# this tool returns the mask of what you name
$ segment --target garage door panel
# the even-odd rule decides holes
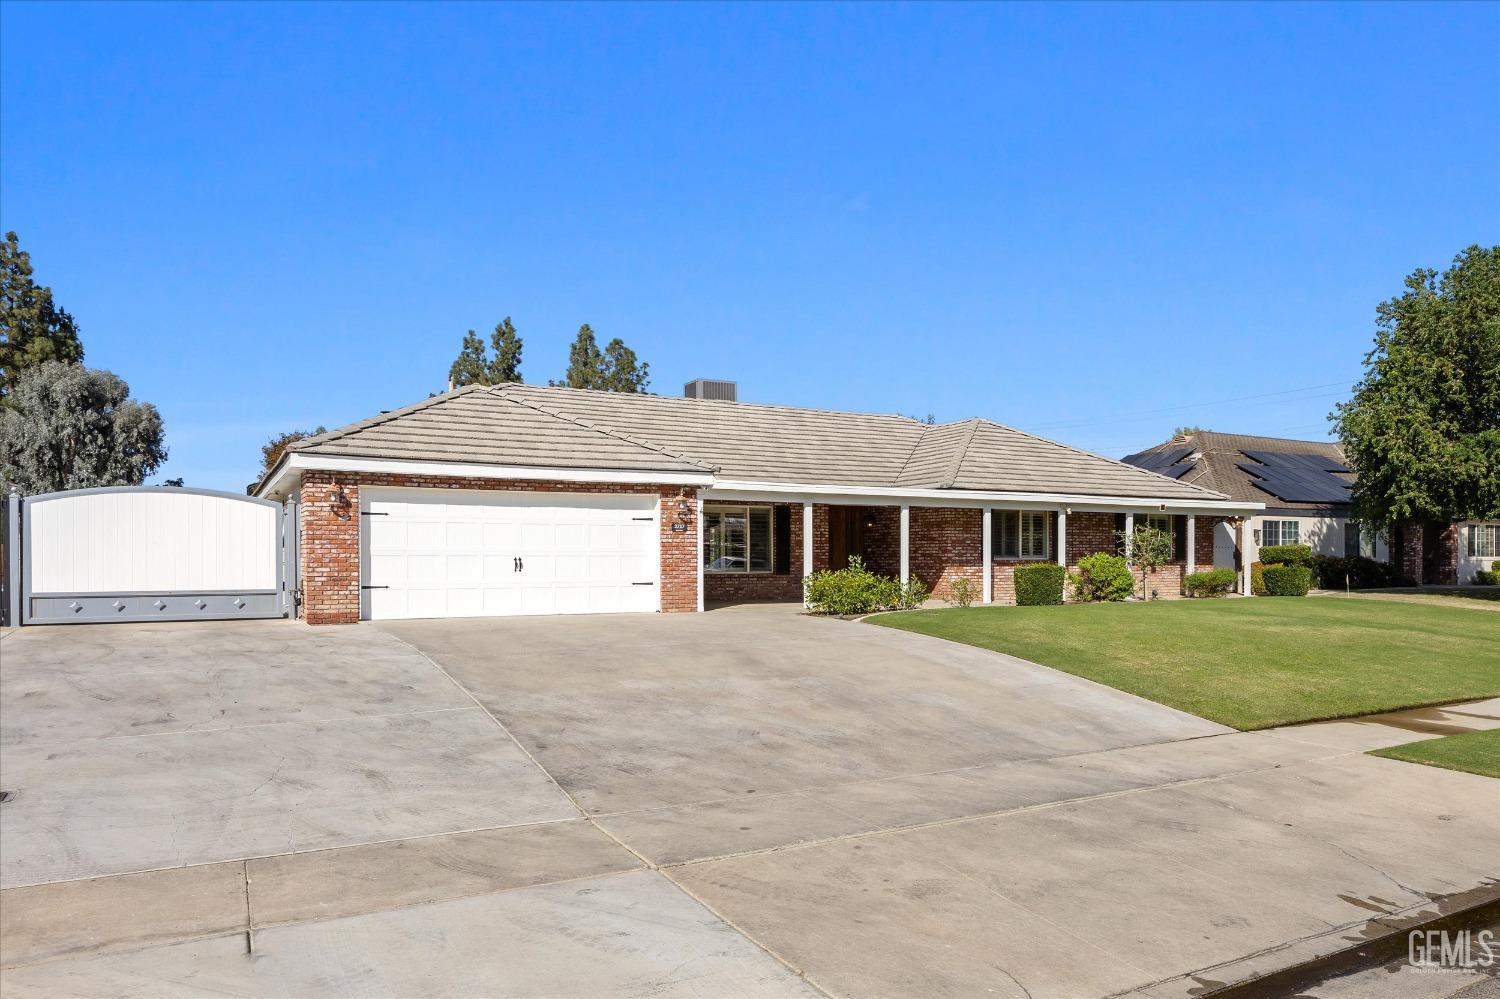
[[[447,617],[657,610],[657,545],[654,496],[430,491],[372,487],[363,491],[367,512],[387,515],[361,518],[368,526],[364,534],[366,583],[378,588],[367,591],[366,612],[370,617]]]
[[[478,522],[448,521],[446,525],[445,546],[450,549],[467,549],[471,550],[479,548],[482,543],[482,524]]]
[[[407,535],[405,543],[408,548],[441,548],[444,540],[443,525],[437,521],[425,520],[412,520],[407,522],[406,527]]]

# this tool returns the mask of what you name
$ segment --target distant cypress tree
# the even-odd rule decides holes
[[[595,335],[588,324],[582,324],[570,348],[568,366],[562,381],[552,381],[550,385],[586,389],[607,389],[605,359],[598,347]]]
[[[490,337],[490,345],[494,356],[487,355],[485,344],[473,329],[466,331],[459,354],[450,368],[449,378],[453,388],[471,385],[493,385],[521,382],[520,368],[523,344],[511,319],[509,315],[496,325]]]
[[[15,390],[17,379],[23,370],[53,360],[73,364],[81,362],[84,352],[73,317],[54,303],[50,287],[35,284],[29,254],[19,248],[17,233],[10,231],[0,246],[0,404],[4,403]]]

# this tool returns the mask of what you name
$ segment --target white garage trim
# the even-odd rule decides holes
[[[360,486],[360,616],[364,619],[475,617],[565,613],[649,612],[661,610],[660,497],[655,493],[601,493]]]

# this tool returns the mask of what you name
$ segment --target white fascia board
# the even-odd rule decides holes
[[[1140,511],[1165,510],[1172,513],[1229,516],[1246,516],[1262,511],[1266,504],[1228,500],[1082,495],[915,488],[908,489],[838,485],[832,486],[789,483],[752,482],[718,479],[711,488],[702,494],[706,501],[744,501],[777,497],[837,505],[906,505],[941,507],[968,507],[1001,506],[1012,508],[1106,512],[1130,510]]]
[[[713,483],[713,475],[708,472],[697,472],[520,466],[434,461],[378,459],[295,453],[285,456],[274,475],[257,494],[262,495],[280,494],[298,481],[304,471],[333,471],[337,472],[484,478],[503,480],[529,479],[589,483],[654,484],[707,486]]]

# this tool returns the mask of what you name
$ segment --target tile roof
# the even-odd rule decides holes
[[[1256,464],[1246,455],[1246,451],[1315,455],[1341,462],[1345,460],[1343,449],[1337,442],[1298,440],[1252,435],[1201,431],[1167,441],[1122,459],[1127,463],[1135,464],[1143,461],[1145,456],[1167,451],[1187,449],[1187,453],[1176,464],[1190,464],[1193,468],[1180,476],[1179,481],[1212,489],[1237,500],[1266,503],[1271,506],[1298,509],[1323,509],[1346,505],[1285,500],[1256,483],[1258,478],[1239,466]],[[1326,472],[1339,482],[1353,483],[1354,474]]]
[[[721,480],[807,484],[1053,493],[1189,500],[1222,500],[1221,494],[980,419],[931,426],[904,416],[854,413],[771,405],[522,385],[471,386],[292,444],[288,452],[371,458],[471,462],[551,468],[583,467],[648,471],[712,471]]]

